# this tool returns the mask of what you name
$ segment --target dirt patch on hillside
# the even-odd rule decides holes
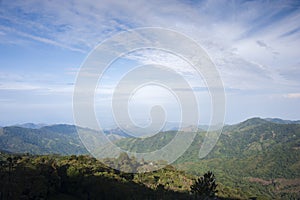
[[[270,180],[266,180],[259,178],[254,177],[250,177],[248,181],[258,183],[265,186],[273,184],[272,185],[274,186],[274,190],[279,193],[285,192],[288,193],[299,193],[300,195],[300,178],[292,179],[287,179],[281,178]]]

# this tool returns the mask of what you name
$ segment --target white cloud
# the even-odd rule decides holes
[[[71,95],[73,92],[73,85],[68,83],[63,82],[59,83],[57,80],[61,78],[52,74],[44,73],[29,73],[25,74],[15,73],[8,73],[0,72],[0,90],[8,92],[10,91],[15,92],[28,92],[37,94],[45,94],[43,95],[50,94],[52,95],[57,94],[62,94]]]
[[[292,1],[239,1],[205,0],[197,2],[189,1],[190,2],[172,0],[162,1],[148,1],[144,0],[132,2],[113,0],[89,1],[38,1],[34,0],[20,1],[1,0],[0,12],[0,44],[12,44],[37,42],[60,47],[68,50],[86,53],[93,48],[100,42],[118,32],[139,27],[161,27],[173,29],[189,36],[201,45],[212,59],[220,73],[226,88],[241,93],[250,93],[254,91],[261,93],[272,93],[283,95],[288,98],[298,98],[299,79],[300,37],[299,23],[300,19],[299,5]],[[44,90],[50,93],[67,94],[71,96],[73,87],[64,83],[64,77],[54,78],[45,77],[33,78],[28,76],[18,75],[14,77],[6,77],[1,75],[0,88],[26,90]],[[198,82],[199,79],[194,77],[194,71],[186,63],[181,60],[157,51],[141,51],[128,57],[144,64],[157,63],[170,66],[193,81],[193,87],[202,87],[204,82]],[[79,69],[68,69],[65,75],[74,76]],[[105,95],[111,94],[112,90],[109,86],[101,91]],[[86,71],[85,75],[91,77],[96,75],[92,72]],[[180,45],[180,41],[174,41],[174,45]]]
[[[284,96],[284,97],[293,99],[297,99],[300,98],[300,93],[290,93],[285,95]]]

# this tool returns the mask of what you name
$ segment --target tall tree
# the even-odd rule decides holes
[[[216,188],[217,188],[216,180],[214,174],[210,171],[209,171],[206,173],[201,177],[197,178],[191,187],[191,192],[195,195],[196,199],[209,199],[215,197],[215,195],[217,192]]]

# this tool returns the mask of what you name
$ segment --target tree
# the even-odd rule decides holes
[[[212,198],[215,196],[217,185],[215,181],[216,181],[214,174],[212,172],[208,171],[207,173],[195,180],[194,184],[190,187],[192,193],[195,194],[195,197],[201,199],[207,199]]]

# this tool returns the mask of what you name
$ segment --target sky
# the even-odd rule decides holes
[[[184,34],[198,43],[205,51],[211,59],[219,73],[225,89],[226,99],[226,108],[225,123],[236,123],[251,117],[274,117],[295,120],[300,118],[300,1],[224,1],[220,0],[186,1],[167,0],[163,1],[117,1],[112,0],[90,1],[71,0],[67,1],[52,0],[48,1],[29,0],[23,1],[0,0],[0,126],[29,122],[38,123],[74,123],[73,114],[73,92],[77,74],[90,53],[98,44],[118,33],[141,27],[159,27],[176,31]],[[95,112],[105,128],[114,125],[111,109],[111,98],[114,88],[124,73],[138,65],[157,63],[169,66],[188,79],[198,97],[201,123],[205,124],[209,123],[211,108],[210,96],[203,85],[203,78],[195,74],[189,65],[173,55],[157,50],[146,50],[123,56],[113,63],[103,78],[95,96]],[[154,105],[163,104],[168,115],[167,121],[179,121],[178,106],[175,97],[163,88],[152,86],[138,90],[129,104],[129,111],[140,124],[147,123],[149,109]]]

